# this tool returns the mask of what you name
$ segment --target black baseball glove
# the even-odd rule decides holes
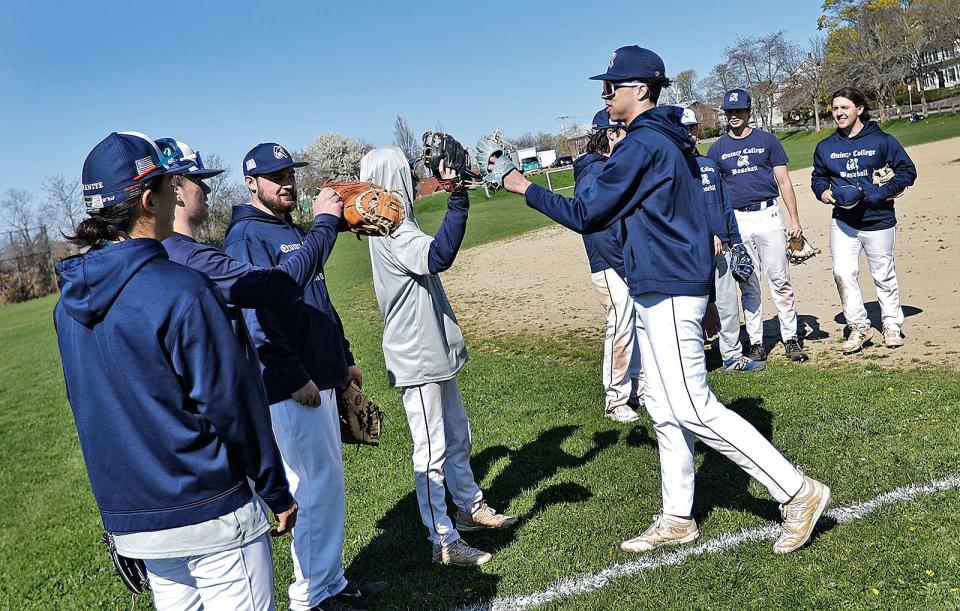
[[[742,243],[732,245],[731,249],[730,266],[731,273],[736,280],[741,283],[746,282],[750,277],[754,270],[754,264],[746,248]]]
[[[466,149],[450,135],[437,132],[424,132],[422,140],[421,162],[440,182],[441,187],[448,191],[452,191],[463,187],[466,180],[477,178],[470,170],[470,161]],[[453,179],[442,179],[440,173],[440,166],[441,160],[445,168],[457,172],[457,176]]]
[[[129,558],[118,553],[111,533],[105,531],[102,540],[111,558],[115,572],[129,591],[137,596],[150,588],[146,567],[142,560]]]

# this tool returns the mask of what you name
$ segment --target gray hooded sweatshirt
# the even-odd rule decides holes
[[[392,235],[387,237],[373,237],[368,240],[375,292],[384,323],[382,346],[389,382],[396,387],[406,387],[448,380],[454,377],[468,358],[463,335],[445,294],[439,277],[430,273],[428,259],[433,237],[424,233],[419,227],[411,203],[414,199],[410,169],[403,152],[396,147],[383,147],[368,152],[361,160],[360,179],[380,185],[398,195],[405,207],[406,219]]]

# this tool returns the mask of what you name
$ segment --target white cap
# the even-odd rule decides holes
[[[684,108],[681,120],[681,125],[687,126],[698,125],[699,121],[694,111],[689,108]]]

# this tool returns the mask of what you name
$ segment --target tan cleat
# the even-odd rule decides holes
[[[695,520],[691,519],[687,520],[670,516],[659,515],[655,517],[653,524],[643,533],[638,537],[622,542],[620,547],[623,551],[632,552],[644,552],[653,550],[665,545],[673,545],[687,543],[693,541],[699,537],[699,531]]]
[[[458,539],[447,545],[433,544],[432,559],[434,563],[456,566],[480,566],[489,562],[492,558],[491,554],[474,548],[461,539]]]
[[[794,499],[785,505],[781,505],[783,534],[779,538],[773,548],[774,553],[784,554],[794,551],[807,543],[819,518],[831,500],[831,492],[829,487],[804,475],[804,485]]]
[[[843,354],[852,354],[861,351],[866,346],[872,343],[873,331],[872,327],[868,324],[858,324],[856,325],[851,325],[850,333],[848,337],[841,347]]]
[[[484,502],[482,502],[479,508],[470,514],[458,509],[456,519],[456,527],[458,531],[465,532],[476,531],[486,529],[496,529],[507,528],[517,523],[518,518],[499,513]]]

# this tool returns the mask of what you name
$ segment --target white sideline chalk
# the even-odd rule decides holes
[[[770,523],[764,526],[749,528],[723,534],[716,538],[698,545],[682,548],[669,553],[614,565],[595,573],[564,578],[553,586],[540,592],[497,598],[470,606],[461,607],[460,611],[516,611],[534,608],[565,597],[589,593],[601,589],[614,580],[663,567],[679,565],[691,557],[725,552],[744,543],[776,539],[782,531],[778,523]],[[843,524],[859,520],[880,508],[889,505],[894,505],[920,497],[960,488],[960,474],[925,483],[906,485],[881,494],[873,499],[834,508],[827,511],[820,520],[831,520]]]

